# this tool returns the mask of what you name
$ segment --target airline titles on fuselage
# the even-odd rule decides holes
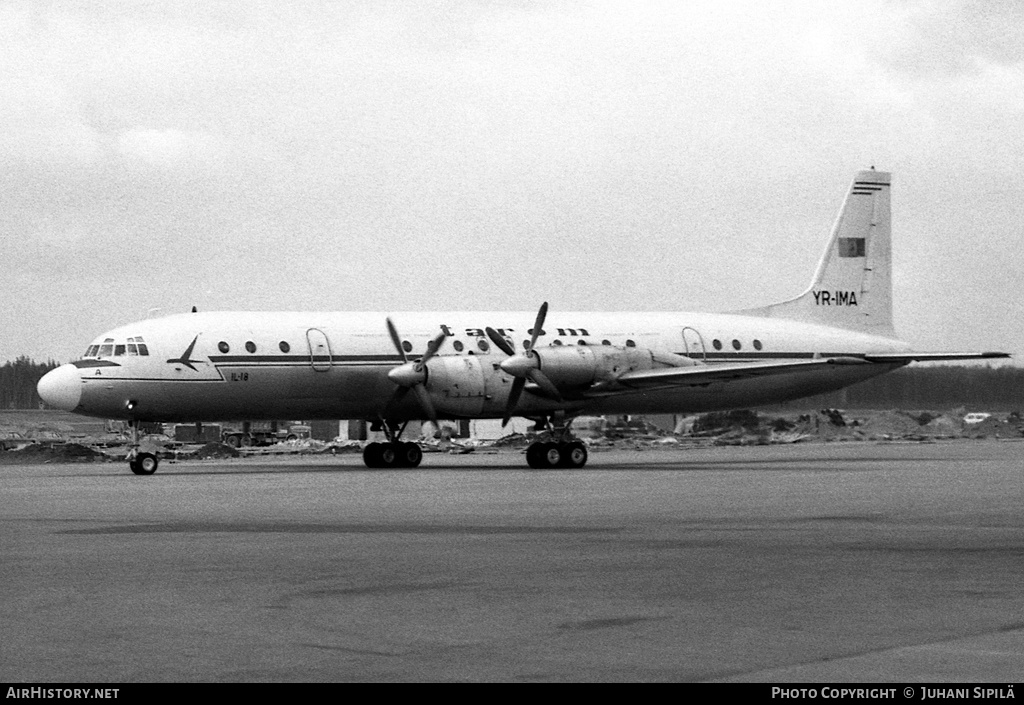
[[[586,337],[591,334],[585,329],[581,328],[557,328],[555,334],[565,337]],[[476,337],[485,338],[486,334],[484,329],[474,328],[465,328],[465,335],[468,337]],[[495,328],[499,335],[511,337],[516,329],[508,328]],[[450,337],[456,335],[447,324],[441,324],[440,328],[444,331],[445,335]],[[533,335],[533,329],[526,330],[526,335]],[[546,335],[547,331],[541,330],[539,335]]]

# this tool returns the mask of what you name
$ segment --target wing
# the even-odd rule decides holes
[[[803,360],[757,363],[741,363],[671,368],[628,372],[615,379],[594,385],[582,395],[587,397],[614,394],[630,390],[640,390],[684,386],[701,386],[713,383],[815,370],[837,365],[860,365],[872,364],[858,357],[835,357]]]

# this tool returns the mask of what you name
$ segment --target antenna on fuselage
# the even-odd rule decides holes
[[[191,310],[192,313],[197,313],[197,307],[195,306],[193,306]]]

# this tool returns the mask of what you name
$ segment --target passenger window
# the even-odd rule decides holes
[[[462,352],[464,348],[464,344],[460,341],[456,340],[453,344],[454,349],[458,352]]]
[[[610,346],[611,344],[611,342],[609,340],[605,339],[604,341],[603,339],[601,344],[604,346]]]
[[[563,342],[559,339],[555,339],[552,343],[553,346],[562,346]]]
[[[478,347],[481,351],[485,352],[489,350],[489,345],[486,341],[482,339],[478,341]]]
[[[279,348],[282,353],[286,353],[290,352],[290,344],[285,341],[281,341],[279,344]]]
[[[528,339],[524,339],[523,344],[524,351],[525,350],[529,350],[530,346],[530,340]]]
[[[739,340],[733,338],[732,343],[732,347],[736,350],[740,350],[742,346]]]
[[[577,345],[581,346],[585,346],[588,344],[585,340],[581,339],[577,341]]]
[[[626,348],[627,347],[632,348],[636,346],[636,344],[633,340],[629,339],[627,339],[625,343]]]
[[[723,346],[722,347],[722,342],[718,339],[714,339],[712,342],[713,346],[715,350],[721,350]]]
[[[756,350],[761,351],[763,346],[762,343],[759,339],[754,339],[753,341],[753,345]]]
[[[257,349],[255,343],[251,341],[247,341],[245,344],[245,349],[250,353],[255,353]]]
[[[411,352],[413,348],[412,344],[408,341],[407,340],[402,342],[402,346],[403,350],[407,353]]]
[[[231,350],[229,344],[224,341],[218,342],[218,348],[221,353],[226,354]]]

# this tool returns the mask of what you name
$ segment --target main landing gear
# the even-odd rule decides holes
[[[526,457],[529,467],[536,469],[564,468],[577,469],[584,467],[588,459],[588,452],[584,443],[572,437],[570,428],[573,418],[567,418],[562,414],[556,414],[553,419],[543,418],[537,422],[535,430],[545,432],[551,439],[534,442],[527,448]]]
[[[372,442],[365,446],[363,450],[363,456],[364,464],[369,468],[414,468],[420,465],[423,455],[422,451],[416,443],[410,442],[401,442],[399,439],[407,424],[394,421],[382,420],[373,424],[370,429],[376,431],[382,430],[388,440],[384,443]]]
[[[572,437],[570,428],[572,420],[557,414],[553,419],[545,418],[539,419],[535,429],[545,437],[531,444],[526,451],[527,464],[533,469],[552,469],[556,468],[577,469],[584,467],[588,460],[588,450],[582,442]],[[369,468],[414,468],[420,465],[423,455],[422,451],[416,443],[399,441],[407,423],[388,420],[381,420],[373,423],[371,430],[384,432],[387,442],[371,442],[363,448],[363,463]]]
[[[369,468],[414,468],[419,466],[423,456],[422,449],[414,442],[372,442],[363,448],[363,456],[364,464]]]
[[[155,454],[147,452],[140,452],[139,447],[139,430],[137,421],[130,420],[129,424],[131,431],[131,439],[127,456],[128,463],[132,472],[137,475],[151,475],[155,473],[159,465],[159,459]]]
[[[566,468],[578,469],[583,467],[588,459],[588,452],[586,446],[581,442],[577,440],[565,443],[547,442],[535,442],[528,447],[526,455],[528,466],[535,469]]]

